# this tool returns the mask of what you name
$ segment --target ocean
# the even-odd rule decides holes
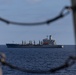
[[[63,64],[64,64],[64,63],[67,59],[70,55],[71,56],[75,55],[75,46],[73,45],[64,45],[64,48],[8,48],[4,45],[0,45],[0,52],[1,52],[5,53],[6,57],[6,61],[13,65],[15,65],[15,66],[29,70],[38,71],[47,71],[55,67],[57,67]],[[34,74],[32,73],[23,72],[18,70],[12,69],[7,66],[2,65],[3,75],[76,75],[76,64],[73,65],[73,66],[66,68],[62,70],[60,70],[55,73],[48,73],[44,74],[46,73],[41,74],[35,73]]]

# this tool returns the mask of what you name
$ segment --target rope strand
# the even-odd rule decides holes
[[[49,73],[56,73],[56,72],[64,69],[70,67],[75,64],[76,58],[75,56],[70,56],[63,65],[59,66],[60,67],[53,68],[47,71],[48,70],[43,71],[43,70],[38,71],[36,70],[30,70],[18,67],[4,61],[1,61],[1,58],[0,61],[2,64],[2,65],[7,66],[12,69],[18,70],[23,72],[32,73],[37,73],[41,74],[42,72],[42,74]]]
[[[64,17],[69,14],[69,12],[68,7],[64,7],[61,11],[59,15],[52,19],[50,19],[46,21],[41,22],[29,23],[23,23],[10,21],[6,19],[0,17],[0,19],[1,21],[7,23],[5,24],[9,24],[19,25],[23,26],[21,25],[26,26],[30,26],[41,25],[48,24],[53,22]],[[65,14],[64,12],[67,8],[67,12]]]

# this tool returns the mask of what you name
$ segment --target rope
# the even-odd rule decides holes
[[[31,26],[40,25],[49,24],[55,21],[64,17],[69,14],[69,12],[68,8],[64,7],[61,11],[60,14],[52,19],[47,20],[42,22],[30,23],[23,23],[10,21],[6,19],[0,17],[0,19],[1,21],[6,23],[7,24],[11,24],[20,25],[27,26]],[[67,12],[64,13],[64,12],[67,8]]]
[[[32,73],[37,73],[41,74],[50,73],[55,73],[60,70],[62,70],[66,68],[68,68],[75,64],[76,62],[76,57],[74,56],[70,56],[63,65],[59,66],[60,67],[53,68],[47,71],[45,70],[46,71],[40,70],[41,71],[34,70],[30,70],[18,67],[11,64],[7,62],[3,61],[2,62],[0,58],[0,62],[3,64],[1,65],[7,66],[12,69],[18,70],[23,72]]]
[[[70,67],[76,63],[76,57],[74,56],[70,56],[63,65],[60,66],[50,70],[53,72],[55,72],[66,68]]]

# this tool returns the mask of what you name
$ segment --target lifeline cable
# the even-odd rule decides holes
[[[56,73],[56,72],[64,69],[70,67],[76,63],[76,57],[74,56],[70,56],[63,65],[59,66],[60,67],[53,68],[49,70],[45,71],[41,70],[38,71],[34,70],[30,70],[18,67],[11,64],[7,62],[3,61],[0,59],[0,61],[2,64],[3,65],[10,67],[11,69],[15,69],[23,72],[30,73],[36,73],[40,74],[51,73]]]
[[[46,21],[34,23],[22,23],[10,21],[6,19],[0,17],[0,20],[8,24],[10,24],[21,25],[26,26],[31,26],[40,25],[49,24],[59,19],[64,17],[69,14],[69,10],[66,10],[68,11],[64,13],[64,12],[66,9],[66,7],[64,7],[61,11],[59,15],[52,19],[50,19]]]

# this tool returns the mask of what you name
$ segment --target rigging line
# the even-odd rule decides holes
[[[0,18],[0,20],[8,24],[13,24],[17,25],[30,26],[40,25],[49,24],[50,23],[63,17],[63,15],[61,14],[59,15],[58,16],[54,18],[43,22],[33,23],[22,23],[9,21],[3,18]]]
[[[20,68],[16,66],[12,65],[9,63],[2,61],[1,62],[1,58],[0,61],[2,64],[3,65],[10,67],[9,68],[17,70],[28,73],[38,73],[36,74],[40,73],[39,74],[51,73],[50,70],[46,71],[40,70],[41,71],[35,70],[30,70],[22,68]]]
[[[0,17],[0,20],[8,24],[13,24],[17,25],[30,26],[41,25],[48,24],[57,20],[64,17],[65,16],[69,14],[69,12],[68,10],[65,14],[64,11],[66,8],[63,8],[58,16],[57,16],[52,19],[50,19],[46,21],[34,23],[22,23],[10,21]]]
[[[69,56],[69,57],[65,62],[64,64],[58,67],[51,69],[52,72],[56,72],[63,69],[70,67],[76,63],[76,57],[74,56]]]
[[[53,68],[49,70],[44,70],[46,71],[42,70],[37,71],[39,70],[30,70],[18,67],[10,64],[10,63],[3,61],[0,59],[0,61],[2,64],[3,65],[10,67],[10,68],[18,70],[23,72],[30,73],[36,73],[40,74],[51,73],[56,73],[56,72],[66,68],[70,67],[75,64],[76,58],[75,56],[70,56],[63,65],[59,66],[60,67]]]
[[[25,23],[13,22],[0,17],[0,20],[8,24],[12,24],[21,25],[36,25],[45,24],[46,22],[47,21],[42,22],[32,23]]]

